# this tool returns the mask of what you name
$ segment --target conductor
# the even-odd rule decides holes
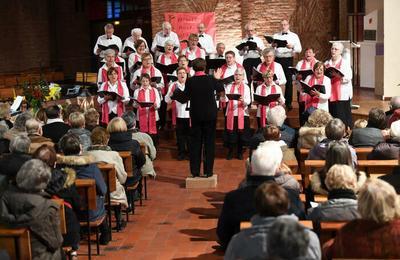
[[[204,155],[203,159],[204,163],[203,168],[204,176],[209,177],[213,175],[213,171],[215,148],[216,122],[217,116],[217,109],[215,95],[216,92],[220,92],[224,90],[223,85],[216,79],[220,79],[221,75],[221,70],[219,69],[214,73],[214,77],[205,74],[206,66],[206,60],[198,58],[193,61],[193,68],[195,72],[194,76],[188,79],[186,83],[185,94],[188,98],[190,102],[191,134],[190,165],[190,169],[192,177],[200,177],[200,167],[202,156]]]

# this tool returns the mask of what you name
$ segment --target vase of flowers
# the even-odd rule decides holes
[[[25,97],[25,99],[30,109],[34,111],[36,111],[43,107],[41,106],[46,99],[46,96],[50,95],[49,94],[49,86],[45,80],[41,79],[40,80],[32,82],[24,82],[23,87],[23,93]]]

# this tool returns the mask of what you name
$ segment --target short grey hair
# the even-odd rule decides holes
[[[344,45],[340,42],[333,42],[332,44],[332,48],[334,47],[338,49],[341,54],[342,54],[344,49]]]
[[[170,45],[174,46],[174,42],[173,41],[169,39],[170,40],[165,41],[164,46],[165,47],[169,45]]]
[[[17,174],[16,179],[16,183],[19,188],[26,191],[31,192],[39,192],[45,189],[50,180],[51,176],[51,170],[49,166],[42,161],[38,159],[31,159],[23,164]]]
[[[134,112],[132,111],[127,111],[123,113],[122,118],[125,122],[126,124],[128,129],[132,129],[136,128],[136,116]]]
[[[267,55],[267,54],[271,52],[275,57],[275,50],[272,48],[266,48],[262,51],[262,55],[263,57]]]
[[[135,32],[136,33],[141,35],[142,33],[142,29],[140,28],[135,28],[131,30],[131,34],[132,36]]]
[[[26,130],[28,134],[34,134],[38,133],[41,127],[40,122],[33,118],[26,121]]]
[[[11,139],[9,147],[10,152],[13,153],[27,153],[29,152],[29,148],[31,144],[31,141],[29,137],[25,135],[19,134],[21,135],[16,135],[15,137]]]
[[[104,26],[104,30],[110,29],[114,29],[114,28],[113,24],[109,23]]]
[[[26,131],[26,121],[33,118],[33,115],[29,112],[25,112],[19,115],[18,115],[13,126],[14,129],[21,131]]]
[[[109,56],[110,55],[115,56],[116,54],[115,55],[115,50],[111,49],[108,49],[104,51],[104,56]]]
[[[162,24],[162,29],[164,29],[168,27],[168,28],[172,28],[171,24],[167,21],[164,21]]]
[[[283,154],[280,146],[278,142],[272,141],[265,141],[259,145],[257,149],[252,153],[251,160],[251,175],[271,176],[275,175],[281,163],[283,158]]]
[[[391,98],[390,103],[390,109],[394,110],[400,108],[400,96],[395,96]]]
[[[245,71],[243,68],[238,67],[235,71],[234,74],[239,73],[243,75],[244,75]]]
[[[0,138],[3,138],[4,135],[9,129],[5,122],[4,121],[0,121]]]
[[[279,127],[281,127],[286,119],[286,113],[285,109],[281,106],[276,106],[270,109],[269,110],[267,114],[267,120],[268,124],[273,125]]]

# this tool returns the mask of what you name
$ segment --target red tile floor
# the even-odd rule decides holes
[[[235,188],[244,175],[244,162],[236,159],[229,161],[225,160],[222,145],[218,144],[218,153],[220,157],[215,160],[215,172],[218,176],[218,186],[214,189],[185,189],[185,180],[189,172],[189,161],[176,161],[173,156],[174,150],[173,145],[161,143],[155,164],[157,175],[156,180],[148,180],[148,200],[144,200],[143,206],[137,206],[135,215],[131,216],[127,226],[121,233],[113,232],[113,241],[106,246],[101,246],[101,255],[92,258],[97,259],[155,259],[223,259],[223,254],[215,249],[217,245],[215,230],[219,213],[223,201],[224,193]],[[82,241],[79,259],[86,259],[87,245]],[[95,246],[91,248],[95,253]]]

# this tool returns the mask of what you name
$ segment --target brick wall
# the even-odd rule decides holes
[[[217,42],[223,41],[229,50],[236,46],[244,35],[244,27],[247,22],[252,21],[255,25],[258,34],[261,38],[264,34],[271,34],[279,31],[280,21],[283,17],[289,18],[291,22],[291,30],[299,34],[303,46],[316,46],[319,50],[320,55],[324,58],[329,52],[329,47],[328,40],[332,39],[338,33],[335,25],[338,21],[335,0],[288,0],[284,1],[280,0],[207,0],[201,1],[202,4],[195,5],[193,1],[171,0],[167,1],[159,0],[151,0],[152,12],[152,36],[161,29],[161,24],[164,19],[164,12],[215,12],[217,32],[216,36]]]

